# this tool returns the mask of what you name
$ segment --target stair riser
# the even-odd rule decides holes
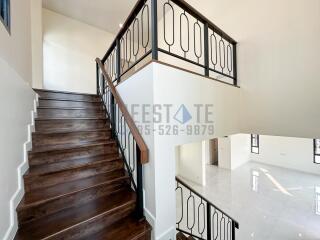
[[[73,149],[64,151],[60,151],[50,152],[50,155],[46,152],[40,153],[34,153],[30,152],[29,154],[29,158],[28,158],[30,166],[34,166],[49,163],[54,163],[62,161],[74,160],[74,159],[90,157],[107,154],[117,154],[118,152],[117,148],[115,143],[111,144],[95,146],[85,148]]]
[[[81,146],[83,144],[101,141],[106,141],[110,139],[111,139],[111,131],[101,131],[97,132],[86,132],[59,134],[33,134],[32,141],[33,148],[40,147],[48,146],[49,147],[52,145],[74,144]]]
[[[98,109],[102,109],[103,107],[102,103],[98,102],[83,102],[71,101],[67,101],[51,100],[39,99],[39,107],[47,107],[66,108],[89,108]]]
[[[101,99],[99,96],[91,95],[74,94],[68,93],[62,93],[52,92],[40,91],[38,90],[36,91],[41,98],[46,98],[60,100],[58,99],[67,100],[86,101],[100,101]]]
[[[91,220],[87,222],[74,227],[58,234],[54,236],[48,238],[48,240],[62,240],[60,239],[69,240],[78,240],[85,237],[96,233],[100,231],[104,228],[128,216],[133,212],[135,208],[135,204],[131,204],[118,209],[115,209],[107,214],[104,214],[100,216],[98,216]]]
[[[105,112],[101,110],[90,109],[86,110],[81,110],[61,109],[38,109],[37,113],[37,117],[41,119],[63,118],[95,118],[102,119],[106,117]]]
[[[36,132],[40,132],[44,133],[49,132],[54,132],[73,131],[89,130],[98,129],[102,129],[108,127],[109,127],[109,122],[104,120],[79,120],[73,119],[75,120],[51,120],[35,121],[35,128]]]
[[[25,190],[28,192],[36,189],[43,188],[51,186],[62,183],[67,182],[73,181],[89,177],[96,175],[105,173],[120,169],[124,167],[122,160],[118,160],[112,162],[104,163],[100,163],[93,166],[79,168],[61,172],[48,174],[48,175],[24,175]]]
[[[124,179],[123,180],[111,182],[108,182],[99,186],[93,187],[89,189],[82,191],[74,193],[69,194],[65,196],[61,196],[58,198],[29,207],[24,209],[18,210],[18,219],[20,225],[26,224],[41,217],[43,217],[72,207],[87,203],[100,197],[107,196],[118,191],[122,190],[128,184],[128,180]]]

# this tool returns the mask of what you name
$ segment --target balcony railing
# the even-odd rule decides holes
[[[206,240],[236,240],[236,229],[239,229],[239,223],[204,197],[199,194],[191,187],[179,178],[176,178],[176,187],[177,209],[177,218],[176,227],[177,231],[182,233],[195,239]]]
[[[237,74],[236,49],[237,43],[233,39],[195,9],[183,0],[139,0],[125,22],[108,50],[102,60],[107,72],[113,81],[120,82],[123,76],[148,59],[158,61],[164,62],[199,73],[207,77],[214,78],[237,86]]]

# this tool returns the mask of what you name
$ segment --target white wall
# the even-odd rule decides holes
[[[153,89],[152,71],[153,71],[152,65],[149,65],[148,67],[132,76],[127,80],[121,84],[116,87],[125,104],[144,104],[148,104],[153,105],[154,101],[152,88]],[[149,151],[149,162],[143,166],[144,200],[145,206],[144,206],[146,218],[153,227],[153,237],[155,238],[157,232],[156,223],[156,196],[155,175],[156,167],[155,169],[154,146],[154,136],[152,131],[149,135],[142,131],[142,136],[148,147]],[[148,119],[151,123],[143,123],[141,119],[141,108],[137,108],[136,110],[138,114],[132,116],[136,123],[139,128],[146,128],[147,126],[151,127],[153,124],[152,119]],[[150,91],[144,91],[144,89],[150,89]],[[128,110],[131,111],[130,105],[129,105]]]
[[[0,22],[0,107],[1,111],[0,126],[0,150],[1,154],[0,167],[0,183],[1,187],[0,196],[0,239],[12,239],[17,228],[15,209],[23,194],[22,180],[21,176],[26,168],[24,152],[25,144],[28,140],[28,125],[31,121],[31,116],[30,112],[33,108],[34,99],[35,95],[30,86],[32,81],[31,56],[31,32],[30,1],[11,0],[11,36]]]
[[[0,108],[2,112],[0,122],[0,150],[1,154],[0,167],[0,183],[1,187],[0,196],[0,239],[4,239],[9,236],[12,237],[17,228],[17,221],[15,217],[16,213],[15,210],[23,195],[23,185],[22,176],[27,167],[26,159],[24,155],[24,145],[28,140],[28,125],[31,121],[31,112],[33,109],[35,94],[29,86],[7,63],[0,59],[0,73],[1,77],[0,86],[0,97],[1,95]]]
[[[249,161],[250,161],[250,157],[251,135],[247,134],[236,134],[231,136],[230,135],[231,147],[231,168],[232,170],[237,168]]]
[[[178,147],[179,149],[179,154],[178,159],[175,160],[179,162],[179,168],[177,170],[176,168],[176,173],[184,178],[194,182],[200,185],[205,185],[205,158],[206,154],[205,149],[205,141],[201,141],[203,142],[198,142],[194,143],[184,144]]]
[[[98,57],[102,58],[113,40],[115,36],[112,34],[75,20],[43,8],[43,29],[44,41],[43,45],[44,65],[44,88],[57,90],[90,93],[96,93],[96,71],[95,58]]]
[[[218,138],[218,166],[222,168],[229,169],[231,169],[232,164],[231,163],[231,141],[229,137],[225,137],[221,138]]]
[[[0,21],[0,57],[10,65],[20,75],[23,80],[28,82],[31,84],[32,75],[31,66],[31,42],[30,5],[30,1],[11,0],[11,31],[10,35]]]
[[[284,137],[270,136],[260,135],[260,154],[250,154],[250,159],[253,161],[269,164],[277,166],[306,172],[316,174],[320,174],[320,165],[314,163],[313,152],[313,139],[295,138]]]
[[[320,51],[319,45],[320,39],[320,0],[303,1],[299,0],[284,0],[280,1],[274,0],[265,1],[247,0],[230,0],[226,1],[212,0],[188,0],[190,4],[210,19],[218,26],[239,42],[238,51],[238,69],[239,83],[243,92],[244,100],[244,115],[242,123],[242,132],[249,133],[253,132],[267,135],[290,136],[294,137],[319,138],[320,134],[319,122],[320,118],[319,106],[320,72],[320,63],[319,59]]]
[[[151,126],[152,134],[146,134],[143,130],[143,135],[150,151],[150,163],[146,164],[144,168],[144,178],[146,198],[146,208],[154,219],[153,230],[154,228],[155,239],[167,240],[175,238],[175,186],[176,164],[175,158],[177,154],[176,147],[180,145],[197,142],[201,142],[219,136],[223,136],[239,132],[239,109],[240,89],[201,77],[187,72],[183,72],[173,68],[157,63],[153,63],[148,65],[131,77],[116,87],[130,111],[132,104],[139,104],[144,103],[153,104],[157,104],[161,106],[165,104],[172,104],[169,122],[167,123],[165,117],[159,122],[155,122],[151,121],[147,124],[142,124]],[[181,124],[172,119],[175,111],[177,111],[181,104],[185,104],[193,117],[188,125],[197,125],[196,111],[193,107],[194,103],[201,104],[213,104],[213,123],[207,124],[214,127],[215,132],[211,134],[207,131],[203,133],[189,135],[182,131],[177,134],[164,135],[158,130],[164,126],[177,126],[181,129],[185,128],[186,124]],[[141,108],[135,110],[140,114],[133,114],[136,123],[141,125]],[[166,110],[162,108],[161,115],[166,116]],[[153,118],[152,111],[148,116]]]
[[[43,44],[42,21],[42,0],[31,0],[31,34],[32,56],[32,87],[42,89],[43,87]]]

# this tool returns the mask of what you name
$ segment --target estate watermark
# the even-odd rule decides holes
[[[214,127],[213,104],[194,104],[188,105],[182,104],[178,105],[172,104],[133,104],[126,107],[135,121],[141,133],[145,135],[155,134],[168,136],[187,135],[214,135]]]

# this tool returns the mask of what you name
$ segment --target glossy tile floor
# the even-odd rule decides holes
[[[187,181],[194,189],[203,195],[239,222],[240,228],[236,234],[236,240],[243,240],[255,239],[260,240],[293,240],[297,239],[312,240],[320,239],[320,176],[314,175],[277,167],[250,162],[235,170],[231,171],[212,166],[207,166],[206,173],[206,186],[202,187],[191,182]]]

